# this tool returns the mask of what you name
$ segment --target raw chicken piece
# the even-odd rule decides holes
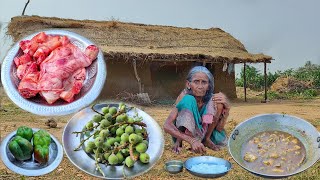
[[[37,71],[37,67],[36,63],[32,63],[28,69],[28,71],[22,79],[19,84],[18,89],[19,93],[25,98],[30,98],[36,96],[36,95],[39,91],[37,88],[39,76],[39,72]]]
[[[40,79],[38,85],[39,92],[42,97],[50,104],[52,104],[57,100],[60,98],[60,94],[63,90],[63,85],[62,80],[55,76],[51,74],[44,74],[42,75],[40,71]]]
[[[44,97],[49,104],[53,103],[60,98],[60,93],[65,90],[66,92],[61,96],[70,101],[74,98],[68,95],[67,91],[70,91],[70,87],[65,87],[63,81],[73,75],[77,70],[84,68],[90,65],[94,59],[96,59],[98,52],[98,48],[93,45],[87,47],[84,54],[78,47],[70,43],[66,45],[58,48],[51,52],[51,54],[41,63],[40,68],[40,78],[38,87],[40,91],[40,95]],[[77,82],[77,87],[71,89],[81,89],[82,83],[80,88],[79,81],[74,81]],[[66,86],[69,83],[65,83]]]
[[[83,83],[85,79],[86,73],[85,68],[84,68],[77,70],[75,73],[63,82],[63,86],[65,90],[60,95],[61,98],[68,102],[69,102],[73,101],[74,97],[73,99],[74,95],[75,95],[79,93],[83,85]]]
[[[33,61],[31,56],[28,54],[24,54],[24,55],[17,57],[14,58],[14,61],[17,68],[19,66]]]
[[[28,55],[33,57],[37,62],[39,65],[53,50],[62,45],[65,45],[69,43],[69,39],[65,36],[52,35],[48,35],[43,32],[41,32],[34,37],[30,40],[20,41],[20,46],[24,53],[28,54]]]
[[[20,80],[24,78],[23,77],[29,73],[30,72],[34,72],[38,71],[36,63],[32,62],[28,62],[30,63],[23,64],[18,66],[17,71],[17,76]]]
[[[30,40],[25,40],[20,42],[19,44],[21,48],[25,54],[29,54],[30,56],[34,56],[33,55],[36,51],[38,47],[39,43],[42,43],[46,41],[48,36],[49,35],[47,35],[43,32],[40,33],[35,36]]]

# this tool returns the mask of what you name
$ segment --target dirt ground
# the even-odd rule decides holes
[[[320,132],[320,98],[316,99],[310,100],[282,101],[274,101],[266,103],[260,103],[260,100],[249,100],[249,102],[245,103],[241,100],[232,101],[232,107],[226,128],[228,135],[235,127],[239,123],[255,115],[267,113],[284,113],[300,117],[308,121],[316,127]],[[45,124],[45,121],[50,117],[37,116],[22,110],[5,97],[1,92],[3,98],[2,101],[2,110],[0,110],[0,139],[2,140],[6,135],[15,130],[19,126],[24,125],[35,128],[42,128],[46,129],[57,138],[58,138],[61,143],[61,138],[64,127],[72,115],[66,116],[55,117],[58,122],[58,127],[49,129]],[[167,173],[163,168],[165,161],[173,159],[185,160],[189,157],[198,155],[184,149],[181,154],[178,155],[171,152],[171,138],[165,133],[165,149],[161,158],[151,170],[135,179],[199,179],[199,178],[190,174],[185,170],[181,173],[174,175]],[[68,159],[65,154],[62,163],[52,172],[46,175],[39,177],[23,177],[11,171],[0,161],[0,179],[87,179],[97,179],[77,169]],[[228,152],[227,148],[217,152],[208,149],[206,155],[215,156],[229,160],[232,164],[232,168],[229,173],[219,179],[259,179],[259,177],[252,174],[241,168],[232,158]],[[150,115],[162,126],[171,109],[171,106],[157,105],[149,107],[139,107]],[[320,175],[320,161],[307,170],[297,175],[291,177],[288,179],[317,179]]]

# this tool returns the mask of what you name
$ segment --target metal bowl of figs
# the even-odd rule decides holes
[[[18,159],[14,156],[14,155],[10,150],[9,146],[10,143],[16,136],[17,131],[14,131],[6,136],[1,143],[0,150],[0,152],[1,158],[5,166],[9,168],[12,171],[19,174],[26,176],[40,176],[51,172],[57,168],[61,162],[63,157],[63,149],[61,145],[57,139],[52,135],[50,133],[51,141],[48,147],[48,157],[47,162],[43,163],[39,163],[36,159],[36,156],[33,152],[31,157],[24,160]],[[32,128],[33,133],[35,133],[40,130],[36,128]],[[20,146],[21,148],[21,143]]]
[[[91,107],[86,108],[75,114],[69,121],[65,127],[62,137],[63,146],[66,154],[70,161],[78,168],[86,173],[96,177],[108,179],[120,179],[137,177],[150,170],[161,157],[164,150],[164,139],[161,128],[155,120],[145,112],[134,106],[122,103],[115,103],[106,103],[96,104]]]
[[[28,36],[17,42],[8,52],[2,64],[1,75],[1,80],[5,91],[8,96],[16,105],[25,110],[35,114],[45,116],[64,115],[76,112],[92,103],[99,95],[105,83],[107,73],[103,54],[93,42],[86,38],[80,35],[70,31],[60,30],[45,30]]]
[[[228,142],[229,152],[237,163],[243,168],[256,175],[268,178],[282,178],[294,175],[307,169],[314,165],[320,158],[320,135],[316,128],[306,120],[293,116],[285,114],[278,114],[265,114],[254,116],[239,124],[232,132]]]

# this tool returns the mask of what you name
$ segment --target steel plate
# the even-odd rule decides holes
[[[208,178],[213,178],[223,176],[227,174],[231,168],[232,167],[230,162],[224,159],[211,156],[198,156],[196,157],[192,157],[185,161],[184,166],[190,173],[196,176]],[[226,171],[222,173],[207,173],[207,174],[195,172],[196,171],[191,170],[191,167],[194,165],[200,164],[201,163],[216,165],[223,165],[227,167],[227,171]]]
[[[233,158],[241,167],[254,174],[260,176],[267,178],[283,178],[294,175],[303,171],[307,169],[317,162],[320,157],[320,134],[314,126],[308,122],[300,118],[294,116],[283,114],[276,114],[263,114],[252,117],[237,125],[232,132],[228,142],[229,152]],[[285,174],[280,175],[275,173],[262,173],[255,170],[246,166],[243,159],[241,155],[242,147],[243,144],[248,142],[253,136],[259,133],[266,131],[280,131],[288,133],[299,139],[306,149],[306,158],[304,162],[296,171]]]
[[[106,176],[104,177],[96,170],[95,161],[82,149],[78,151],[74,151],[75,148],[78,147],[83,136],[77,136],[71,132],[81,131],[87,122],[91,120],[92,116],[96,113],[89,107],[79,112],[72,117],[66,126],[63,133],[62,140],[65,152],[70,161],[78,168],[83,171],[89,174],[100,178],[113,179],[120,179],[124,178],[123,172],[126,177],[133,177],[138,176],[146,172],[152,168],[162,155],[164,148],[164,139],[162,131],[159,125],[153,118],[143,111],[137,108],[135,108],[128,112],[128,116],[134,116],[136,111],[143,119],[142,123],[143,122],[147,125],[147,129],[149,141],[149,146],[147,152],[150,156],[150,162],[147,164],[143,164],[137,161],[132,168],[128,168],[123,166],[107,166],[100,164],[101,167]],[[113,106],[118,106],[118,104],[99,104],[94,106],[95,109],[101,112],[101,108],[108,105]]]
[[[76,95],[74,101],[70,103],[60,100],[51,105],[50,105],[42,98],[39,95],[35,97],[28,99],[24,98],[19,94],[18,90],[19,80],[16,74],[16,67],[13,60],[16,57],[21,55],[22,51],[19,46],[19,40],[8,52],[2,64],[1,75],[1,80],[5,91],[8,96],[16,105],[25,110],[38,115],[47,116],[64,115],[74,113],[87,106],[95,100],[99,95],[104,85],[106,78],[107,73],[103,54],[100,49],[97,58],[90,66],[86,68],[86,78],[83,86],[79,94]],[[59,30],[46,30],[48,31],[41,31],[52,35],[63,35],[68,36],[71,42],[82,50],[83,50],[89,45],[95,44],[94,43],[82,36],[78,34],[69,31]],[[21,40],[28,40],[35,36],[38,32],[24,38]]]
[[[8,135],[4,138],[1,144],[0,150],[1,158],[4,164],[12,171],[19,174],[27,176],[40,176],[49,173],[57,168],[60,163],[61,163],[63,156],[63,149],[61,145],[57,139],[53,136],[50,133],[51,139],[51,143],[49,147],[49,159],[48,163],[42,164],[35,162],[34,158],[34,154],[30,160],[21,161],[14,158],[9,149],[8,145],[11,139],[15,137],[16,133],[16,130]],[[39,130],[40,129],[33,128],[33,132],[35,132]]]

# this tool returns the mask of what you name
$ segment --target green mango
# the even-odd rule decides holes
[[[49,146],[51,142],[51,138],[49,133],[47,131],[40,129],[42,130],[40,130],[35,133],[34,132],[33,139],[33,145],[36,146],[38,145],[43,146]]]
[[[31,143],[26,139],[20,136],[15,136],[9,143],[9,149],[10,151],[16,159],[21,160],[21,161],[30,159],[32,156],[33,151],[33,147]]]
[[[34,148],[34,157],[37,162],[42,163],[47,163],[49,159],[49,147],[47,146],[36,145]]]
[[[28,140],[28,141],[32,141],[31,140],[33,136],[33,130],[31,128],[24,126],[20,126],[17,130],[17,131],[16,135],[19,136],[20,136]]]

